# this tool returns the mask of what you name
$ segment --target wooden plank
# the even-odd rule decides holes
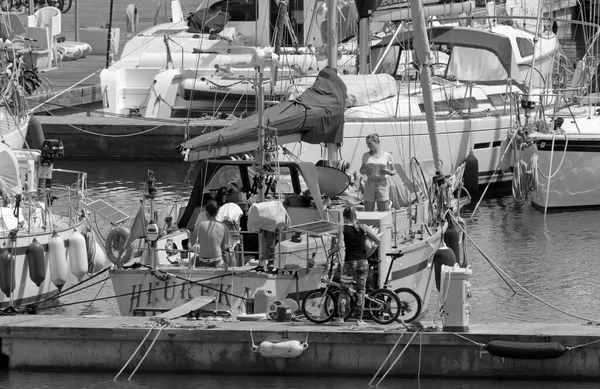
[[[174,319],[182,316],[187,314],[191,311],[201,308],[215,301],[215,297],[200,296],[184,304],[169,311],[156,316],[153,316],[149,318],[152,321],[157,321],[161,319]]]

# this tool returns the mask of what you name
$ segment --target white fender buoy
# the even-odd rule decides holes
[[[296,340],[291,340],[277,343],[266,341],[261,342],[260,346],[253,346],[253,351],[259,353],[262,357],[267,358],[295,358],[301,355],[306,348],[308,348],[308,342],[301,343]]]
[[[73,234],[69,237],[68,253],[71,272],[80,282],[86,274],[88,270],[87,253],[86,244],[84,236],[78,231],[74,230]]]
[[[58,289],[60,291],[66,282],[68,271],[68,267],[66,257],[66,252],[64,242],[55,231],[54,231],[48,242],[48,246],[47,259],[49,263],[51,280],[52,282]]]
[[[95,245],[96,247],[93,259],[93,273],[96,273],[104,269],[106,262],[106,255],[104,251],[104,248],[97,242],[99,241],[95,241]]]
[[[106,237],[105,246],[107,257],[112,263],[118,267],[120,267],[129,261],[133,253],[133,245],[131,244],[125,248],[123,247],[131,231],[126,227],[120,226],[110,230]],[[124,251],[119,258],[119,254],[124,250]]]

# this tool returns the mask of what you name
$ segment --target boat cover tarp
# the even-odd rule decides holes
[[[496,56],[509,77],[517,84],[522,83],[522,79],[509,37],[497,33],[493,33],[482,29],[456,26],[441,26],[428,29],[428,34],[430,43],[438,45],[445,45],[449,47],[458,46],[489,51]],[[413,37],[413,31],[408,31],[400,33],[396,39],[396,44],[410,47]],[[371,48],[377,50],[386,47],[393,37],[389,36],[384,38]]]
[[[290,101],[286,101],[264,110],[264,122],[266,126],[276,129],[279,136],[302,134],[301,140],[310,144],[331,143],[342,143],[343,139],[344,113],[347,89],[344,83],[333,69],[326,67],[318,75],[313,85],[296,98]],[[201,151],[222,147],[247,143],[253,143],[252,150],[256,150],[257,130],[259,126],[257,113],[222,129],[209,133],[204,134],[190,140],[181,146],[185,149],[191,149]]]
[[[220,11],[208,9],[201,9],[189,14],[187,18],[188,32],[193,33],[214,33],[216,34],[222,31],[227,23],[230,19],[230,15],[228,13]]]

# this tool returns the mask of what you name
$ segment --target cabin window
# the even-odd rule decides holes
[[[204,192],[207,193],[211,190],[227,187],[230,183],[235,182],[239,188],[243,188],[239,166],[235,165],[230,166],[226,166],[222,167],[217,171],[215,173],[208,183],[205,186]]]
[[[518,48],[520,53],[521,57],[527,57],[533,55],[534,51],[534,47],[533,43],[529,39],[517,37],[516,39]]]
[[[230,22],[251,21],[256,21],[257,9],[256,4],[256,0],[222,0],[208,7],[212,11],[220,11],[228,13],[230,16]]]
[[[449,61],[447,69],[446,78],[467,82],[479,82],[504,81],[509,77],[506,70],[503,66],[498,57],[492,52],[484,49],[458,46],[454,46]]]

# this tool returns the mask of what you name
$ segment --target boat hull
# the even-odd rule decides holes
[[[539,170],[537,186],[537,195],[533,196],[532,203],[535,207],[540,209],[557,210],[573,208],[583,208],[600,207],[600,173],[597,168],[600,164],[600,139],[598,135],[584,139],[579,136],[568,136],[566,141],[564,135],[557,134],[553,140],[551,135],[537,137],[534,151],[538,157],[538,164]]]
[[[46,277],[38,287],[31,279],[29,272],[29,267],[27,259],[27,249],[34,237],[44,247],[44,251],[47,256],[48,246],[48,242],[53,232],[56,231],[59,236],[65,243],[65,249],[68,253],[67,249],[69,240],[75,229],[81,233],[84,233],[86,227],[83,221],[71,226],[56,226],[56,230],[49,231],[40,230],[21,233],[17,233],[16,241],[12,242],[8,235],[8,231],[2,231],[1,240],[15,257],[15,277],[16,283],[14,291],[8,297],[4,292],[0,292],[0,308],[6,308],[10,306],[17,307],[31,304],[52,305],[57,302],[50,298],[58,293],[57,287],[52,283],[50,275],[49,260],[45,260],[46,272]]]
[[[165,277],[164,273],[151,270],[115,269],[111,271],[112,281],[121,315],[130,316],[145,311],[154,309],[169,310],[180,306],[200,296],[215,296],[215,302],[204,309],[233,310],[238,313],[246,312],[244,299],[253,297],[257,290],[270,291],[277,300],[289,298],[302,300],[306,292],[317,289],[324,266],[317,267],[275,274],[254,271],[249,267],[225,270],[197,268],[193,269],[178,267],[160,267],[171,276]]]
[[[29,114],[15,115],[11,112],[3,107],[0,107],[0,140],[8,145],[11,149],[18,149],[23,148],[28,130],[30,116]]]

